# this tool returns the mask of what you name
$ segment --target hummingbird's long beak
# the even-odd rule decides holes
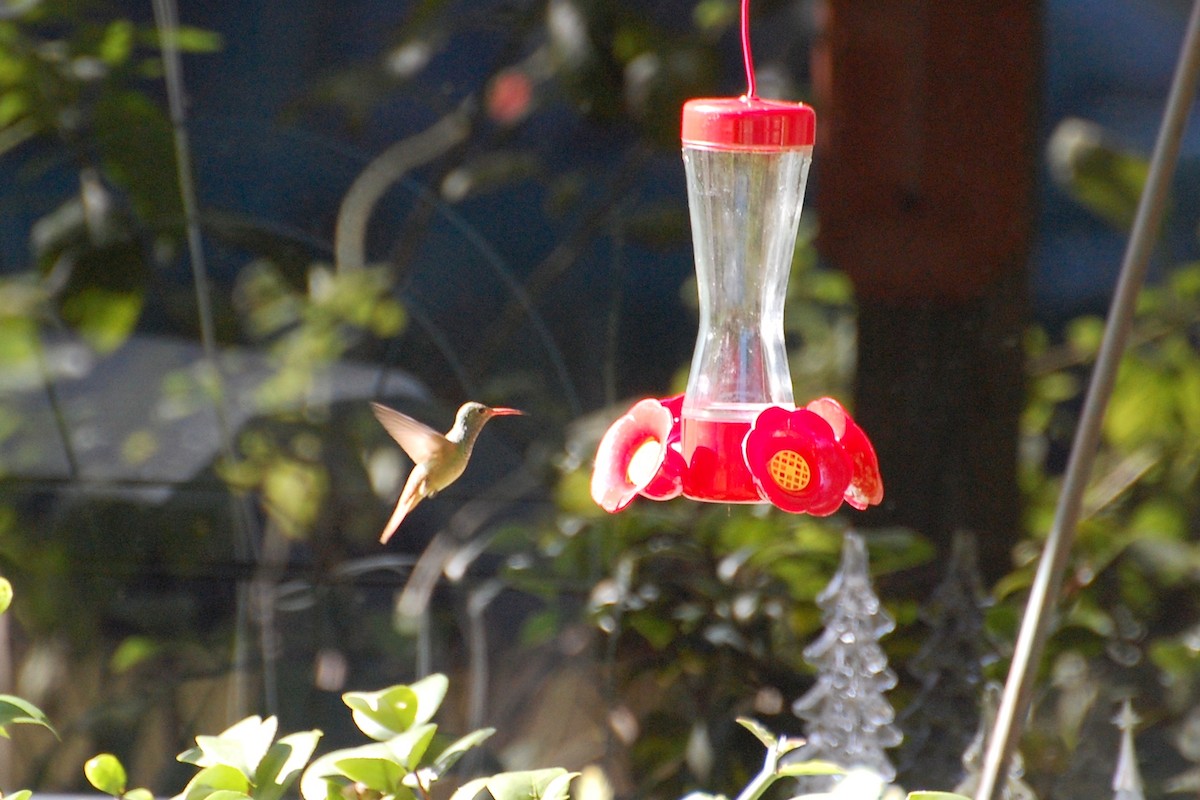
[[[526,413],[518,409],[503,407],[492,407],[490,410],[492,416],[519,415],[523,415]]]

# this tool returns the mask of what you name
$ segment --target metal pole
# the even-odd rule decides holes
[[[975,800],[993,800],[1020,735],[1030,704],[1032,683],[1049,630],[1053,602],[1057,599],[1078,523],[1082,499],[1099,444],[1101,425],[1132,326],[1137,297],[1145,280],[1150,255],[1159,231],[1169,185],[1178,157],[1181,141],[1200,77],[1200,0],[1195,0],[1145,185],[1137,210],[1109,314],[1107,325],[1088,391],[1054,519],[1027,604],[996,721],[990,739]]]

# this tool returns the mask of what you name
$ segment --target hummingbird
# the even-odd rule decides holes
[[[398,528],[407,514],[423,499],[434,496],[460,477],[468,464],[474,444],[484,425],[494,416],[519,415],[525,413],[514,408],[492,407],[473,401],[463,404],[458,410],[454,424],[445,435],[409,416],[379,403],[370,403],[373,413],[387,432],[401,447],[414,463],[396,506],[381,535],[380,542],[385,544]]]

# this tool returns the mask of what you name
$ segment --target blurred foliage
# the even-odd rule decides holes
[[[1053,132],[1047,148],[1050,167],[1058,183],[1078,203],[1120,229],[1127,230],[1132,224],[1142,187],[1147,177],[1149,168],[1146,159],[1137,153],[1115,146],[1101,126],[1080,119],[1070,118],[1059,123]]]
[[[1200,455],[1200,353],[1196,350],[1200,328],[1200,264],[1178,266],[1162,284],[1147,288],[1141,301],[1131,347],[1122,364],[1107,414],[1094,479],[1087,495],[1071,574],[1068,625],[1092,632],[1096,649],[1106,647],[1117,661],[1136,663],[1140,656],[1138,643],[1149,632],[1177,634],[1198,621],[1196,604],[1184,601],[1187,584],[1196,577],[1192,540],[1200,523]],[[1033,342],[1032,398],[1026,413],[1027,453],[1038,456],[1026,461],[1029,530],[1048,531],[1059,482],[1046,473],[1047,461],[1056,461],[1074,424],[1087,367],[1097,352],[1103,322],[1083,318],[1069,326],[1063,343],[1051,346],[1044,338]],[[1031,572],[1028,568],[1015,571],[999,589],[1002,595],[1027,585]]]
[[[663,249],[687,243],[685,198],[643,197],[632,184],[652,153],[677,148],[678,101],[719,87],[720,45],[737,22],[733,0],[698,0],[689,18],[668,21],[638,2],[560,0],[465,12],[452,2],[416,2],[381,58],[333,72],[289,113],[335,108],[350,133],[388,103],[448,104],[428,87],[430,63],[467,29],[504,30],[495,65],[460,97],[472,124],[469,140],[419,175],[429,189],[395,226],[386,257],[361,270],[338,270],[325,253],[257,221],[213,212],[202,217],[207,244],[234,252],[239,265],[212,290],[217,335],[234,379],[224,381],[197,352],[125,388],[119,408],[137,423],[112,450],[110,469],[84,474],[71,442],[120,430],[69,395],[73,380],[104,377],[144,333],[197,340],[195,287],[182,264],[183,231],[170,128],[159,95],[159,34],[97,3],[41,0],[0,18],[0,159],[19,159],[23,170],[70,177],[29,230],[29,260],[0,274],[0,559],[20,591],[15,613],[28,637],[23,676],[71,722],[59,751],[27,759],[46,786],[74,787],[82,740],[129,758],[135,782],[168,785],[163,760],[197,728],[215,729],[233,665],[278,678],[281,721],[307,714],[334,716],[341,684],[388,685],[422,653],[476,669],[468,617],[479,617],[477,588],[495,590],[492,693],[473,696],[476,703],[522,691],[581,652],[591,661],[583,682],[604,700],[595,713],[605,767],[625,797],[676,797],[698,784],[726,792],[752,779],[761,756],[733,719],[748,713],[781,730],[798,730],[789,706],[813,681],[800,653],[822,625],[814,600],[833,574],[849,516],[821,521],[758,507],[639,502],[619,516],[604,515],[588,497],[590,458],[609,416],[596,399],[638,382],[611,380],[585,398],[591,414],[572,422],[569,406],[527,362],[503,359],[532,349],[515,331],[557,300],[551,287],[588,267],[577,255],[589,243]],[[1142,300],[1131,350],[1120,373],[1025,756],[1040,797],[1068,765],[1107,755],[1101,730],[1118,696],[1133,694],[1140,714],[1160,730],[1173,730],[1200,701],[1200,264],[1172,265]],[[411,400],[433,419],[470,387],[525,408],[545,423],[520,444],[544,494],[502,499],[506,514],[468,525],[445,510],[435,530],[454,552],[434,574],[441,584],[423,622],[393,618],[395,596],[426,540],[405,543],[413,552],[379,554],[373,540],[405,466],[360,401],[381,390],[398,353],[414,384]],[[536,181],[547,219],[570,222],[545,258],[502,285],[508,307],[488,308],[473,325],[456,303],[439,308],[441,329],[401,298],[437,210],[497,193],[522,191]],[[1060,338],[1029,332],[1029,398],[1020,442],[1029,536],[986,610],[986,635],[1002,649],[1012,640],[1059,489],[1059,478],[1103,322],[1082,318]],[[816,264],[810,212],[788,286],[787,331],[796,396],[851,395],[855,308],[847,279]],[[872,572],[898,630],[881,643],[903,681],[891,699],[899,709],[920,694],[906,668],[930,634],[917,609],[925,598],[887,592],[934,555],[917,531],[881,530],[868,534]],[[1087,137],[1061,149],[1055,173],[1081,203],[1115,224],[1128,224],[1145,162]],[[589,175],[538,132],[538,123],[565,115],[573,126],[621,138],[628,158]],[[205,466],[170,486],[140,474],[174,445],[169,426],[203,419]],[[196,55],[222,46],[215,33],[183,28],[176,44]],[[1200,747],[1160,748],[1161,773],[1200,762]],[[562,349],[593,372],[616,372],[616,355],[599,364],[590,344]],[[234,556],[255,534],[279,549],[270,559]],[[504,752],[527,753],[550,731],[518,731]],[[248,609],[235,584],[256,586],[255,628],[240,627]],[[367,365],[372,384],[343,387],[345,365]],[[453,291],[473,280],[438,262],[438,279]],[[39,472],[56,441],[66,450],[53,480]],[[1083,797],[1085,780],[1055,786],[1056,797]],[[235,409],[223,443],[212,409]],[[96,766],[107,788],[124,790],[109,762]],[[435,649],[420,631],[425,623],[443,634]],[[334,726],[326,740],[338,747],[349,732]],[[687,365],[668,364],[681,391]],[[140,477],[113,481],[117,465]],[[1001,677],[1004,657],[985,668]]]
[[[1166,730],[1180,723],[1200,700],[1200,651],[1196,645],[1200,614],[1195,586],[1200,526],[1200,263],[1171,265],[1142,293],[1129,345],[1114,386],[1061,602],[1061,619],[1049,646],[1046,695],[1027,738],[1027,766],[1040,796],[1048,790],[1065,797],[1086,797],[1107,789],[1100,777],[1067,765],[1112,763],[1114,734],[1109,723],[1121,698],[1132,697],[1140,715]],[[1084,388],[1104,332],[1104,320],[1088,317],[1071,321],[1058,341],[1035,329],[1029,337],[1030,398],[1024,414],[1022,446],[1027,528],[1033,536],[1016,554],[1016,567],[993,591],[1002,602],[992,620],[1015,619],[1009,609],[1031,583],[1040,539],[1050,529],[1061,485],[1059,477],[1081,407]],[[1063,187],[1088,208],[1118,225],[1129,225],[1146,172],[1145,160],[1112,147],[1099,127],[1074,121],[1061,127],[1051,144],[1051,162]],[[1158,746],[1148,764],[1149,781],[1164,783],[1196,757],[1186,749]],[[1066,770],[1066,779],[1052,784],[1047,775]]]
[[[10,725],[31,725],[41,727],[57,737],[58,734],[46,715],[40,708],[21,697],[9,694],[0,694],[0,735],[6,739],[11,738]],[[5,577],[0,577],[0,618],[8,611],[13,595],[11,583]],[[30,794],[26,791],[8,794],[8,796],[17,800],[25,800]]]
[[[449,683],[443,674],[433,674],[410,685],[397,685],[375,692],[347,692],[342,697],[362,735],[372,740],[369,744],[327,752],[314,760],[313,755],[323,734],[314,728],[276,738],[278,718],[253,715],[237,722],[218,735],[197,735],[194,746],[176,756],[179,761],[197,768],[175,800],[275,800],[294,795],[294,785],[305,800],[413,800],[430,797],[434,787],[468,753],[495,732],[484,728],[448,743],[431,721],[446,693]],[[578,775],[561,768],[501,773],[471,781],[454,790],[455,800],[567,800],[570,782]],[[154,795],[145,788],[129,788],[126,768],[114,754],[104,753],[91,758],[83,765],[84,776],[95,789],[118,800],[149,800]]]
[[[75,167],[79,190],[36,223],[30,233],[33,262],[26,275],[5,275],[0,292],[22,295],[16,303],[0,304],[0,320],[7,342],[0,365],[6,372],[28,373],[40,347],[36,331],[19,319],[61,323],[100,354],[116,350],[134,330],[146,301],[150,271],[156,266],[151,250],[158,236],[177,236],[182,207],[176,183],[170,126],[162,110],[143,92],[148,79],[160,75],[157,32],[94,9],[90,3],[47,0],[28,4],[25,12],[0,18],[0,157],[22,146],[55,143],[54,161],[65,159]],[[210,52],[220,44],[214,35],[187,27],[179,32],[176,44],[186,52]]]

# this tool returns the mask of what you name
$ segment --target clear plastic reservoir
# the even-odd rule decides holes
[[[683,492],[692,499],[720,502],[763,502],[744,462],[740,445],[756,416],[767,405],[793,406],[794,400],[783,330],[783,309],[812,152],[810,127],[807,138],[786,128],[800,108],[812,119],[808,106],[742,100],[736,101],[692,101],[724,104],[691,111],[710,127],[701,129],[700,142],[689,141],[689,108],[685,106],[683,147],[699,299],[699,329],[682,412],[682,449],[689,466]],[[766,106],[766,113],[759,113],[750,103]],[[778,132],[780,116],[785,127]]]

